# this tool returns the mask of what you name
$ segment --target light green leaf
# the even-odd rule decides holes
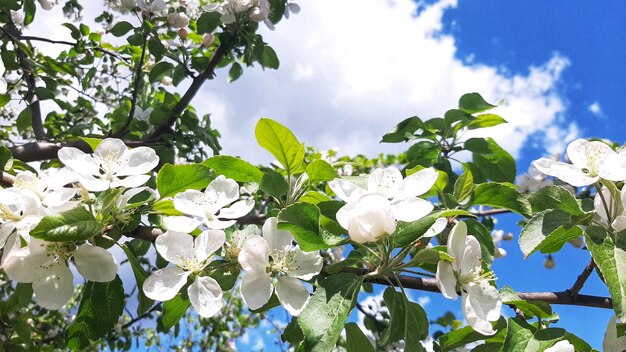
[[[393,236],[395,247],[403,247],[411,243],[421,237],[435,222],[438,218],[443,217],[459,215],[468,216],[472,215],[466,211],[458,209],[459,210],[447,210],[433,213],[423,218],[413,222],[408,223],[404,222],[399,222],[397,227],[396,232]]]
[[[95,150],[103,140],[103,139],[87,137],[77,137],[87,143],[91,148],[93,152]]]
[[[539,250],[543,253],[553,253],[558,251],[566,242],[582,235],[582,231],[578,226],[574,226],[571,222],[570,214],[558,209],[543,211],[535,215],[525,226],[520,235],[519,240],[520,247],[526,258],[535,251]]]
[[[494,207],[507,209],[519,214],[529,217],[532,213],[530,205],[525,196],[515,190],[514,186],[508,184],[496,183],[483,183],[476,186],[474,190],[474,198],[471,203],[474,205],[486,205]]]
[[[92,344],[90,341],[94,341],[104,336],[113,329],[122,314],[125,304],[125,296],[122,282],[118,276],[113,281],[104,283],[88,281],[84,288],[83,296],[74,321],[67,329],[65,337],[67,347],[73,350],[83,350]]]
[[[470,170],[466,170],[464,173],[459,176],[455,182],[453,195],[460,204],[463,204],[467,202],[472,194],[473,188],[474,186],[473,181],[473,177]]]
[[[331,181],[339,176],[333,167],[327,162],[323,160],[316,160],[307,165],[306,171],[311,183],[327,181]]]
[[[39,223],[30,233],[32,237],[52,242],[80,241],[88,239],[101,233],[104,229],[104,225],[96,220],[91,212],[82,207],[77,208],[57,214],[45,216]]]
[[[309,352],[327,352],[332,350],[340,336],[346,320],[356,301],[357,296],[362,283],[362,278],[356,275],[347,273],[341,273],[326,277],[320,284],[303,311],[297,319],[304,335],[303,350]]]
[[[183,295],[179,293],[172,299],[163,303],[163,310],[161,315],[159,319],[164,328],[168,330],[172,327],[177,324],[184,315],[190,305],[189,299],[181,297]]]
[[[487,263],[491,263],[493,261],[495,249],[493,238],[489,230],[481,223],[473,219],[468,219],[464,221],[467,224],[468,234],[473,235],[478,241],[481,247],[481,256]]]
[[[263,176],[263,172],[253,165],[239,158],[223,155],[219,155],[210,158],[201,163],[213,169],[219,175],[223,175],[236,181],[241,182],[253,182],[260,183]]]
[[[485,101],[483,97],[478,93],[469,93],[462,96],[459,101],[459,109],[471,114],[485,111],[497,107]]]
[[[257,124],[255,130],[255,135],[259,145],[270,152],[285,168],[288,173],[293,173],[301,166],[304,156],[304,147],[290,130],[279,123],[268,118],[261,118]]]
[[[169,199],[161,199],[163,200],[156,201],[153,205],[152,210],[157,213],[168,216],[178,216],[183,215],[183,213],[175,209],[173,202],[173,200]]]
[[[542,188],[530,195],[528,199],[531,205],[533,213],[551,209],[559,209],[573,215],[581,215],[585,213],[580,207],[575,197],[566,189],[560,186],[551,186]]]
[[[471,138],[464,143],[464,148],[468,150],[472,151],[473,162],[477,168],[485,178],[499,182],[514,182],[516,175],[516,166],[515,159],[505,150],[498,145],[496,141],[491,138]],[[472,169],[473,172],[477,169]]]
[[[507,121],[498,115],[492,114],[484,114],[476,116],[476,119],[471,122],[467,125],[468,129],[472,130],[473,129],[483,128],[495,126],[503,123],[507,123]]]
[[[512,352],[531,352],[542,351],[551,346],[556,342],[562,340],[566,332],[564,329],[556,328],[549,328],[538,330],[524,321],[517,318],[508,318],[508,329],[503,348],[503,351]]]
[[[424,124],[420,118],[416,116],[413,116],[402,121],[389,132],[385,134],[382,138],[381,142],[386,143],[397,143],[410,140],[415,138],[414,133],[420,129],[423,128]]]
[[[439,341],[441,352],[447,352],[463,346],[469,343],[482,340],[489,341],[493,343],[500,343],[504,341],[504,335],[506,332],[506,320],[502,317],[494,324],[494,329],[498,331],[495,335],[491,336],[481,334],[473,330],[472,326],[467,326],[453,330],[439,337]]]
[[[501,298],[503,303],[509,305],[514,305],[518,309],[522,311],[526,316],[528,318],[535,316],[544,319],[551,318],[553,314],[551,307],[548,303],[540,301],[526,301],[520,298],[511,287],[505,286],[499,292]]]
[[[286,230],[291,232],[303,251],[308,252],[337,246],[347,241],[347,239],[337,236],[320,227],[320,210],[316,205],[308,203],[295,203],[281,210],[278,216],[278,223],[277,227],[282,230]]]
[[[599,227],[588,227],[585,231],[585,239],[590,252],[598,268],[602,274],[608,287],[613,303],[615,313],[617,318],[623,321],[626,319],[626,231],[622,231],[614,235]]]
[[[346,346],[347,352],[375,352],[374,348],[369,340],[361,330],[356,323],[349,323],[345,325],[346,335]]]
[[[214,177],[212,172],[207,166],[200,164],[192,164],[176,165],[166,164],[158,172],[156,181],[159,194],[163,198],[176,196],[175,195],[188,189],[192,189],[199,190],[207,187],[210,182]]]

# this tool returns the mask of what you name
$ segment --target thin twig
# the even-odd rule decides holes
[[[573,298],[577,297],[580,290],[581,290],[589,276],[590,276],[596,266],[595,262],[592,258],[583,271],[577,278],[572,287],[568,290]]]
[[[122,329],[124,329],[145,318],[152,314],[154,312],[161,309],[162,303],[163,302],[159,302],[150,309],[147,311],[128,322],[123,325],[122,324]]]
[[[35,41],[48,42],[46,43],[66,45],[76,47],[78,44],[78,42],[72,42],[60,40],[56,40],[42,37],[32,36],[23,36],[23,35],[19,37],[19,40]],[[103,48],[99,47],[90,47],[94,50],[113,57],[117,58],[117,59],[128,63],[129,59],[119,55],[119,54],[115,53]]]

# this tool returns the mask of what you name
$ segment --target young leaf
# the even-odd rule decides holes
[[[162,198],[171,197],[175,196],[177,193],[182,192],[188,189],[194,189],[199,190],[207,187],[214,176],[210,169],[206,166],[201,164],[194,164],[176,165],[166,164],[158,171],[156,183],[159,193]]]
[[[92,344],[89,342],[96,340],[104,336],[114,327],[122,313],[125,305],[125,299],[122,281],[117,275],[113,281],[104,283],[88,281],[83,292],[83,296],[74,321],[67,329],[65,338],[67,347],[73,350],[83,350]]]
[[[485,205],[507,209],[519,214],[529,217],[532,213],[530,205],[525,196],[515,190],[515,188],[511,185],[499,183],[483,183],[478,185],[477,185],[474,191],[474,198],[471,203],[475,205]]]
[[[457,215],[467,216],[471,216],[471,214],[464,210],[456,209],[454,210],[447,210],[434,213],[416,221],[408,223],[399,223],[394,236],[393,237],[395,247],[403,247],[411,243],[419,238],[426,233],[426,232],[435,222],[438,218]]]
[[[172,299],[163,303],[163,311],[160,317],[160,321],[163,327],[168,330],[172,327],[177,324],[184,315],[190,305],[189,299],[183,298],[181,294],[178,294]]]
[[[135,27],[130,23],[125,21],[122,21],[117,23],[108,31],[112,34],[117,37],[120,37],[125,35]]]
[[[259,145],[270,152],[285,168],[288,173],[292,173],[298,170],[303,161],[304,155],[304,146],[299,142],[295,136],[289,129],[277,122],[267,118],[261,118],[257,124],[255,130],[255,135]]]
[[[462,96],[459,101],[459,109],[464,111],[470,114],[486,111],[496,107],[496,106],[489,103],[484,100],[482,96],[478,93],[469,93]]]
[[[333,167],[327,162],[323,160],[316,160],[307,165],[306,171],[311,183],[330,181],[338,177],[339,176]]]
[[[260,183],[263,176],[263,172],[253,165],[239,158],[223,155],[219,155],[210,158],[203,162],[202,164],[212,168],[219,175],[223,175],[236,181],[241,182],[253,182]]]
[[[439,341],[441,352],[448,352],[472,342],[483,340],[488,341],[501,343],[504,339],[503,335],[506,333],[506,320],[501,317],[495,324],[494,329],[498,331],[494,336],[483,335],[475,331],[471,326],[467,326],[457,329],[455,329],[443,335],[439,339]]]
[[[415,138],[414,133],[419,129],[423,128],[424,124],[420,118],[416,116],[413,116],[402,121],[389,132],[385,134],[382,138],[381,142],[386,143],[397,143],[409,140]]]
[[[473,188],[474,186],[473,181],[473,177],[471,171],[466,170],[463,174],[459,176],[455,182],[454,187],[454,192],[453,194],[459,203],[463,204],[463,202],[467,202],[472,193]]]
[[[308,203],[295,203],[283,209],[278,216],[278,228],[282,230],[286,230],[291,232],[303,251],[307,252],[334,247],[343,243],[345,239],[331,233],[320,227],[320,210],[316,205]]]
[[[502,148],[491,138],[481,139],[483,138],[473,138],[466,141],[464,144],[465,149],[472,151],[473,162],[485,177],[491,180],[499,182],[514,182],[516,175],[516,167],[515,160],[507,151]]]
[[[297,319],[304,335],[303,350],[310,352],[325,352],[330,351],[334,348],[344,326],[346,320],[356,301],[357,296],[362,283],[362,278],[356,275],[347,273],[341,273],[324,278],[318,287],[305,308]]]
[[[88,239],[102,232],[104,225],[95,219],[91,212],[82,207],[77,208],[57,214],[45,216],[39,223],[30,233],[32,237],[52,242],[80,241]]]

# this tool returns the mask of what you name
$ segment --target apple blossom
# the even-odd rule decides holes
[[[554,182],[550,179],[546,178],[546,175],[538,170],[535,166],[531,164],[527,172],[521,175],[517,176],[515,182],[518,186],[518,191],[521,193],[533,193],[544,187],[551,186]]]
[[[238,259],[240,264],[244,271],[241,283],[241,293],[244,300],[251,310],[259,309],[268,302],[275,288],[276,295],[283,306],[290,314],[297,316],[304,308],[309,298],[308,290],[299,279],[310,280],[321,271],[323,263],[322,259],[318,252],[303,252],[298,245],[293,244],[294,239],[290,232],[277,229],[277,218],[271,217],[266,220],[263,227],[263,237],[255,235],[248,237],[240,251]],[[271,279],[275,278],[275,284]]]
[[[187,27],[189,23],[189,19],[187,15],[184,13],[172,13],[167,16],[168,22],[171,27],[176,28],[182,28]]]
[[[233,24],[236,20],[236,16],[241,13],[248,11],[254,4],[256,0],[225,0],[220,3],[213,3],[205,5],[203,8],[206,11],[212,12],[216,12],[220,13],[222,23],[227,24]]]
[[[162,257],[177,266],[163,268],[152,273],[145,281],[143,285],[143,290],[147,297],[155,300],[166,301],[175,297],[191,275],[193,282],[189,286],[187,291],[191,304],[200,316],[207,318],[216,315],[221,309],[223,304],[222,299],[222,289],[216,280],[208,276],[202,276],[203,270],[210,262],[211,255],[223,246],[225,239],[225,233],[220,230],[209,230],[202,233],[194,239],[191,235],[182,232],[168,231],[156,239],[155,244],[157,250]]]
[[[600,178],[598,171],[602,162],[615,153],[612,148],[603,142],[595,141],[588,141],[584,139],[577,139],[569,144],[567,148],[567,155],[572,164],[555,161],[547,158],[541,158],[532,162],[535,168],[545,174],[556,177],[573,186],[578,187],[590,185],[598,181]]]
[[[481,252],[480,245],[474,236],[467,236],[467,225],[463,222],[459,222],[451,231],[448,241],[448,254],[455,259],[452,263],[443,260],[438,263],[436,275],[437,285],[445,298],[456,299],[460,293],[462,300],[462,309],[466,320],[475,331],[485,335],[493,335],[495,331],[490,323],[499,319],[502,302],[496,289],[489,284],[491,276],[482,272],[481,261]]]
[[[140,186],[149,180],[150,175],[145,175],[158,165],[159,158],[153,149],[146,147],[140,147],[128,150],[123,141],[113,138],[107,138],[100,143],[91,156],[74,147],[64,147],[59,150],[58,157],[64,164],[77,174],[79,182],[88,190],[94,192],[120,187],[132,188]]]
[[[52,9],[54,5],[54,2],[50,0],[38,0],[42,8],[43,9],[48,11]]]
[[[336,215],[337,220],[341,226],[348,230],[348,234],[351,240],[358,243],[375,242],[386,235],[391,234],[396,231],[396,222],[393,215],[390,200],[379,194],[367,194],[360,197],[356,202],[351,202],[340,208]]]
[[[596,194],[594,198],[594,206],[595,214],[594,219],[604,227],[609,229],[609,226],[617,232],[619,232],[626,229],[626,187],[624,187],[620,193],[620,199],[616,199],[608,188],[603,187],[600,193]]]
[[[144,110],[140,106],[136,106],[134,114],[134,118],[140,121],[142,121],[149,122],[150,118],[151,115],[153,111],[153,107],[149,107]]]
[[[253,21],[258,22],[262,22],[266,19],[269,14],[270,10],[269,2],[266,0],[254,0],[253,6],[249,14],[249,18]]]
[[[222,175],[220,175],[208,185],[204,192],[196,190],[187,190],[176,195],[173,200],[174,206],[178,211],[193,217],[175,216],[165,218],[165,222],[168,229],[184,232],[190,232],[202,223],[210,229],[224,229],[236,223],[235,219],[242,217],[249,213],[254,206],[254,200],[250,199],[239,200],[240,196],[237,182]]]
[[[24,171],[17,174],[14,183],[14,187],[21,189],[27,192],[32,192],[32,194],[40,199],[41,203],[49,209],[52,213],[60,212],[74,208],[79,203],[71,200],[77,193],[79,189],[64,186],[77,180],[76,175],[67,168],[59,169],[47,169],[41,172],[41,177],[29,171]]]
[[[74,291],[73,276],[72,272],[68,267],[68,261],[72,260],[80,274],[88,280],[96,282],[109,282],[116,278],[117,265],[112,254],[102,248],[88,244],[84,244],[78,247],[70,243],[54,243],[32,238],[27,247],[20,248],[12,253],[2,266],[9,278],[15,281],[25,283],[31,283],[35,294],[35,301],[44,308],[51,309],[58,309],[65,305],[71,297]]]
[[[546,349],[544,352],[575,352],[575,348],[574,347],[569,341],[565,340],[561,340],[552,346]]]
[[[622,352],[626,351],[626,336],[617,337],[617,329],[616,322],[617,320],[615,316],[612,316],[607,325],[603,341],[603,352]]]
[[[152,13],[158,13],[166,10],[166,5],[164,0],[137,0],[137,6],[143,10]]]
[[[0,189],[0,249],[4,248],[2,260],[3,263],[12,251],[20,248],[21,239],[30,240],[30,232],[39,222],[46,213],[39,199],[33,194],[17,188],[11,188],[9,189]]]
[[[202,39],[202,45],[206,47],[210,47],[215,41],[215,36],[211,33],[207,33],[209,34],[205,34]]]

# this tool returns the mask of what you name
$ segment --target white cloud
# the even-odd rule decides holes
[[[588,110],[590,112],[594,115],[598,117],[602,117],[604,116],[600,104],[596,101],[589,105]]]

